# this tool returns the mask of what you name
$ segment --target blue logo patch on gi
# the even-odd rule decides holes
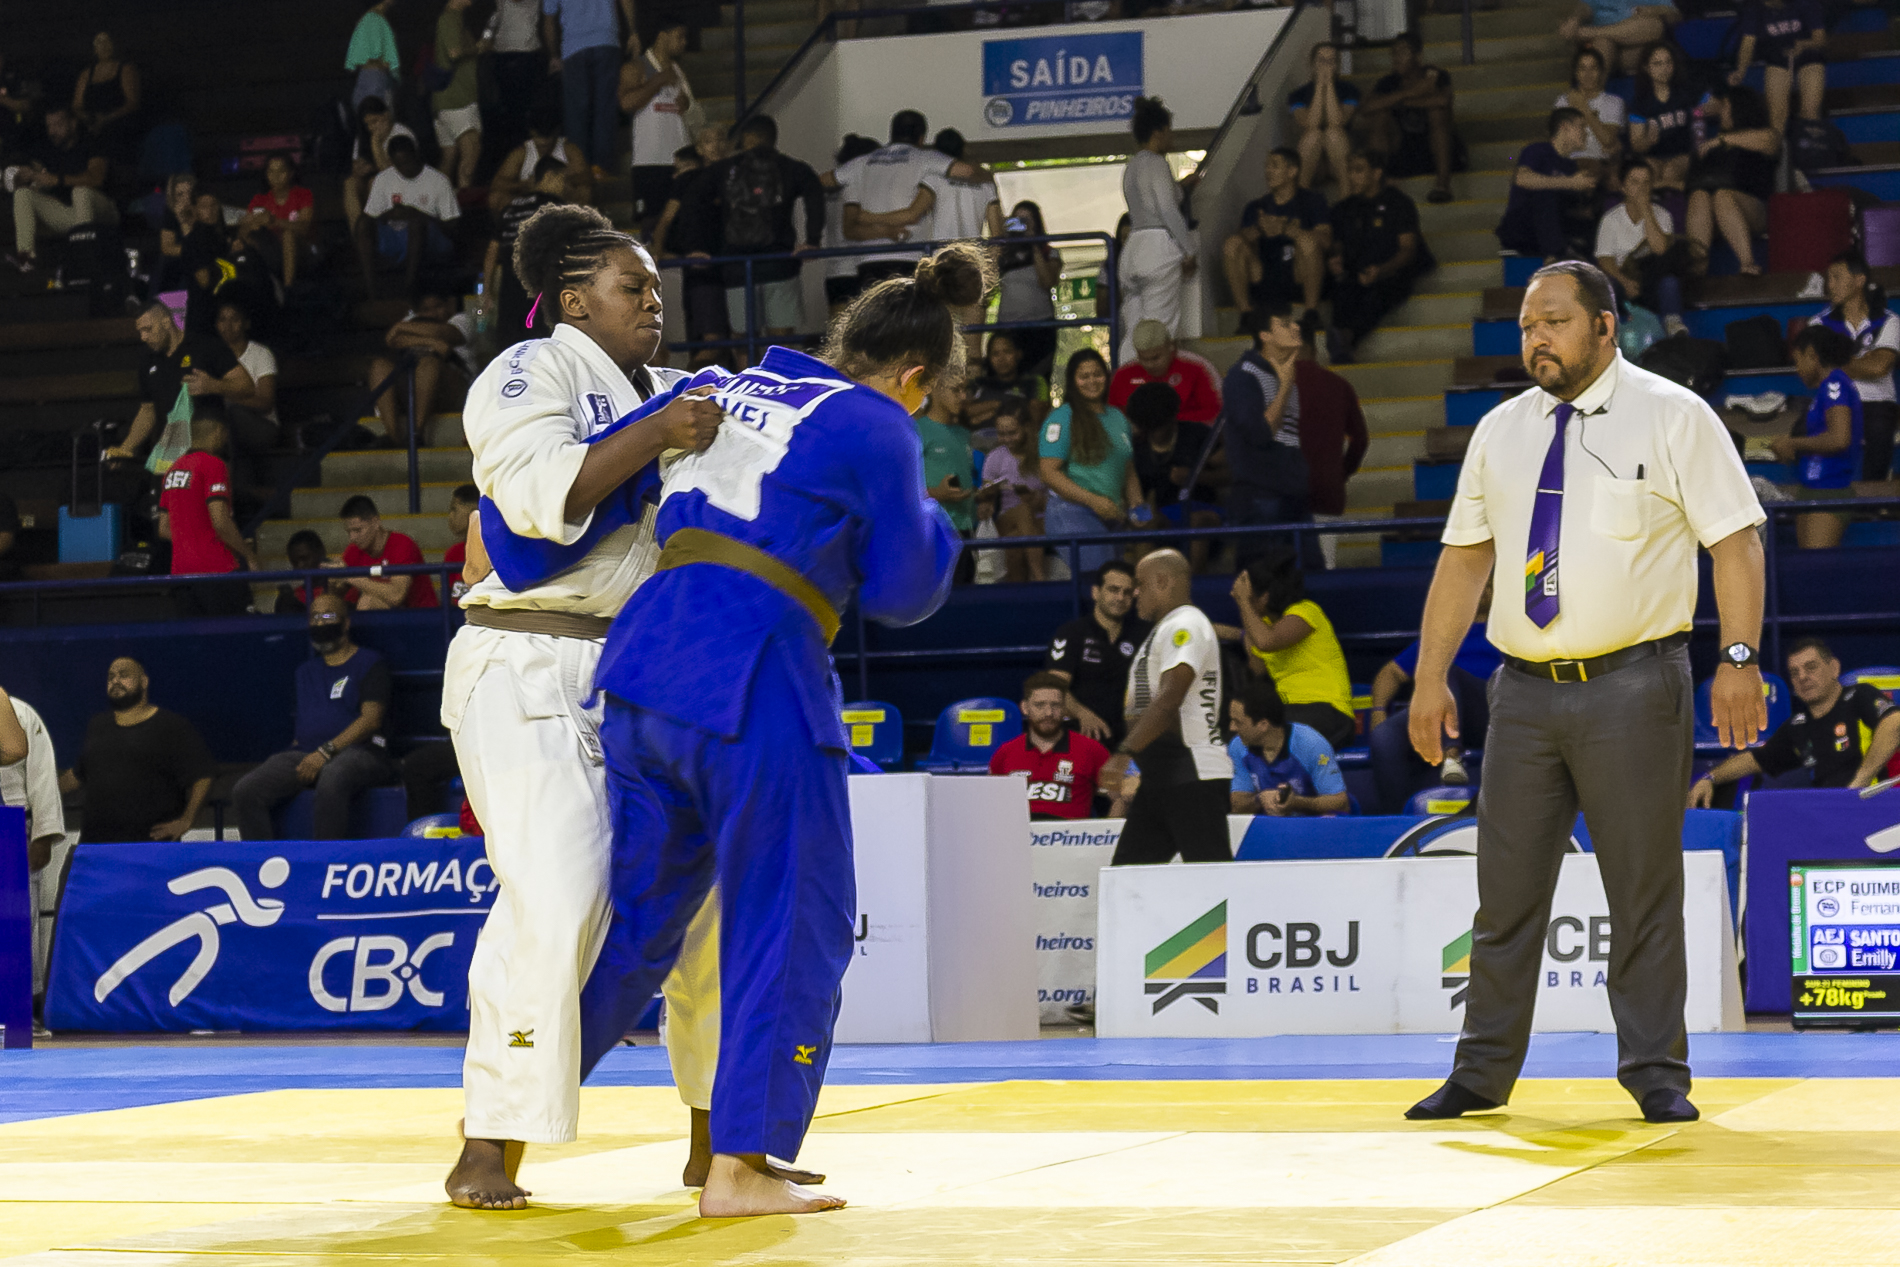
[[[500,392],[505,398],[512,399],[517,398],[526,392],[529,383],[524,379],[513,379],[504,384]]]
[[[583,399],[592,416],[596,428],[603,428],[612,424],[615,420],[612,403],[606,395],[599,393],[587,393]]]

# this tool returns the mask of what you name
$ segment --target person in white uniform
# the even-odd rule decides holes
[[[51,889],[42,894],[41,885],[53,883],[54,873],[49,869],[54,847],[66,834],[56,755],[50,735],[37,710],[19,697],[10,697],[0,690],[0,727],[9,717],[14,719],[25,740],[25,760],[6,765],[4,733],[0,733],[0,805],[25,809],[27,818],[29,922],[32,951],[33,990],[36,995],[44,992],[48,947],[42,944],[39,918]]]
[[[1134,360],[1133,331],[1143,319],[1159,319],[1173,337],[1180,333],[1183,282],[1197,268],[1196,247],[1181,208],[1182,189],[1175,181],[1165,155],[1173,148],[1172,115],[1157,97],[1137,97],[1131,124],[1139,148],[1129,159],[1123,174],[1123,191],[1130,219],[1130,234],[1121,255],[1118,276],[1122,299],[1122,344],[1120,361]]]
[[[478,942],[470,973],[470,1032],[464,1070],[466,1143],[446,1186],[454,1204],[478,1208],[521,1208],[527,1194],[512,1181],[522,1143],[574,1140],[578,1120],[579,994],[606,931],[611,836],[592,676],[610,620],[657,561],[650,508],[644,518],[601,537],[577,565],[518,593],[488,568],[480,517],[470,542],[470,587],[462,602],[468,621],[451,645],[445,670],[442,714],[501,889]],[[687,397],[593,445],[586,440],[638,407],[676,372],[641,370],[661,339],[661,300],[656,269],[644,250],[591,208],[546,207],[523,226],[515,247],[515,269],[554,327],[551,337],[519,343],[495,359],[470,388],[464,419],[477,485],[510,534],[567,546],[584,538],[600,502],[668,450],[702,450],[715,434],[721,411],[703,400]]]
[[[890,144],[838,166],[824,181],[844,190],[842,232],[846,241],[873,244],[928,240],[928,227],[916,228],[929,218],[937,200],[928,183],[931,177],[968,182],[990,180],[988,170],[923,146],[928,124],[922,113],[906,109],[893,116],[890,127]],[[859,258],[858,279],[865,288],[888,277],[909,277],[924,251],[917,249],[882,251]]]
[[[693,127],[686,116],[693,106],[693,95],[678,57],[686,51],[689,30],[683,17],[666,18],[646,52],[628,62],[622,72],[619,94],[621,108],[632,116],[632,149],[631,170],[636,218],[649,236],[665,205],[674,174],[673,162],[676,151],[694,144]]]

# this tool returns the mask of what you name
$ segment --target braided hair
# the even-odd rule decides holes
[[[609,253],[622,248],[639,249],[634,238],[615,229],[607,217],[593,208],[568,204],[543,206],[521,226],[513,248],[513,268],[525,291],[537,304],[551,303],[554,311],[543,310],[539,319],[550,326],[559,323],[558,296],[562,290],[583,287],[601,269]]]

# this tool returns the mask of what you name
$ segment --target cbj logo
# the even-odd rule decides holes
[[[445,1002],[445,993],[427,988],[422,972],[429,955],[454,943],[453,932],[441,932],[426,938],[412,953],[404,938],[388,935],[337,938],[324,945],[310,963],[308,982],[311,996],[322,1008],[335,1013],[381,1011],[398,1004],[405,991],[424,1007],[441,1007]],[[332,960],[353,951],[348,997],[332,994],[324,979]]]

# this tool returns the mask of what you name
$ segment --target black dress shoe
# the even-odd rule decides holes
[[[1697,1121],[1700,1115],[1699,1111],[1682,1092],[1660,1088],[1643,1095],[1640,1104],[1645,1121],[1651,1123],[1672,1123]]]
[[[1454,1082],[1447,1080],[1440,1088],[1407,1110],[1404,1116],[1409,1120],[1440,1120],[1457,1118],[1468,1112],[1500,1107],[1499,1103],[1483,1098]]]

